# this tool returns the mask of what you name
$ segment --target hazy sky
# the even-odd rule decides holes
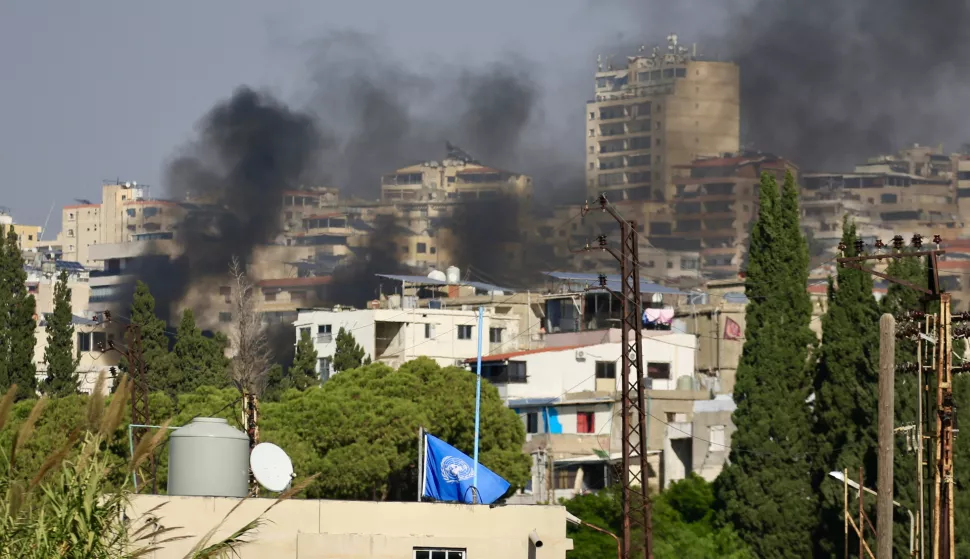
[[[448,2],[431,0],[342,2],[320,1],[266,2],[231,0],[144,2],[93,0],[84,1],[0,0],[0,189],[0,206],[10,207],[17,222],[43,224],[53,203],[48,232],[59,230],[59,208],[79,198],[99,199],[101,179],[136,180],[153,186],[152,195],[162,196],[161,179],[164,163],[192,134],[194,124],[214,103],[229,96],[236,86],[244,84],[265,88],[296,104],[306,92],[307,44],[329,32],[350,29],[379,36],[396,58],[419,67],[438,61],[486,63],[514,53],[538,63],[544,105],[563,111],[560,126],[574,131],[578,158],[582,158],[583,100],[591,93],[595,56],[602,46],[664,36],[656,21],[642,22],[643,3],[581,0],[492,0],[488,2]]]

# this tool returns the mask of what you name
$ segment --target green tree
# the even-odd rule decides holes
[[[151,295],[148,285],[139,280],[137,282],[128,319],[140,338],[142,353],[141,357],[145,367],[149,386],[153,389],[159,389],[166,384],[165,376],[170,365],[169,358],[169,340],[166,334],[166,323],[155,315],[155,298]],[[123,371],[129,372],[131,367],[126,358],[122,358],[120,365]],[[130,348],[134,342],[131,332],[126,337],[125,342]]]
[[[333,370],[336,372],[341,372],[357,368],[364,364],[368,364],[370,360],[368,356],[365,360],[365,353],[363,349],[356,341],[352,334],[341,327],[338,332],[335,342],[336,346],[333,358]]]
[[[11,289],[7,286],[8,281],[6,239],[4,228],[0,225],[0,391],[6,391],[11,383],[8,358],[10,340],[8,334],[8,326],[10,319],[8,310],[11,302]]]
[[[654,556],[658,559],[746,559],[753,556],[730,527],[719,527],[715,520],[715,500],[712,486],[694,473],[687,478],[674,483],[664,492],[653,499]],[[569,512],[585,522],[619,535],[621,531],[622,515],[619,486],[615,485],[596,493],[579,496],[563,502]],[[616,542],[609,536],[583,526],[570,526],[567,530],[575,548],[566,554],[569,559],[598,559],[616,556]]]
[[[878,332],[879,310],[872,293],[873,283],[869,272],[840,266],[835,286],[830,281],[826,313],[822,318],[822,339],[815,379],[815,430],[817,439],[815,489],[820,498],[820,518],[816,540],[816,557],[841,556],[844,550],[843,533],[843,487],[829,477],[828,472],[848,470],[852,478],[857,479],[859,468],[863,468],[866,480],[876,480],[878,355]],[[855,256],[856,226],[847,219],[844,223],[842,241],[847,248],[846,256]]]
[[[798,226],[797,189],[789,173],[780,196],[775,178],[766,173],[761,178],[759,215],[751,231],[749,264],[746,276],[747,309],[745,342],[737,373],[734,396],[738,406],[733,418],[737,429],[731,441],[731,462],[717,479],[716,491],[724,519],[732,525],[757,556],[765,559],[813,556],[812,534],[816,521],[816,499],[811,485],[813,439],[811,429],[811,411],[807,401],[812,389],[811,351],[817,340],[809,327],[812,307],[807,291],[808,265],[807,247]]]
[[[41,389],[47,394],[59,397],[76,393],[79,385],[77,374],[79,357],[74,351],[74,330],[71,303],[71,289],[67,286],[68,276],[66,270],[59,275],[54,291],[54,301],[53,312],[46,316],[47,344],[44,355],[47,371],[47,377]]]
[[[34,361],[34,350],[36,342],[35,298],[27,292],[26,281],[27,277],[18,243],[18,237],[12,225],[6,232],[6,240],[0,252],[0,289],[4,294],[0,300],[0,314],[5,315],[0,321],[0,327],[3,327],[0,345],[0,358],[4,363],[2,374],[6,383],[4,387],[16,384],[18,388],[17,399],[32,398],[36,393],[36,367]]]
[[[290,385],[298,390],[305,390],[311,386],[319,384],[319,378],[316,371],[317,353],[310,335],[308,331],[304,330],[297,345],[294,361],[290,368],[288,373]],[[338,333],[338,352],[339,350],[339,335]]]
[[[214,337],[208,337],[197,327],[192,309],[186,309],[183,313],[177,330],[175,343],[162,366],[156,366],[154,375],[155,383],[151,384],[153,389],[163,391],[174,398],[180,393],[193,391],[200,386],[226,387],[231,384],[228,371],[229,361],[225,354],[227,341],[223,335],[218,334]]]
[[[417,489],[417,470],[418,428],[422,427],[463,451],[470,452],[473,447],[475,375],[455,367],[442,368],[427,357],[406,363],[397,371],[378,363],[343,372],[322,385],[302,392],[288,391],[279,402],[267,402],[262,406],[261,438],[286,448],[300,474],[320,472],[320,478],[307,490],[310,497],[370,500],[414,500]],[[521,452],[525,439],[524,426],[517,414],[504,405],[495,387],[486,383],[482,388],[482,398],[480,454],[482,464],[508,480],[513,487],[521,487],[529,480],[531,460]]]

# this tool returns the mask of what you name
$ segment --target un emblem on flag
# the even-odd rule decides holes
[[[464,460],[460,458],[451,456],[447,456],[441,460],[440,468],[442,476],[445,482],[452,483],[463,481],[470,479],[474,476],[474,472],[470,465]]]

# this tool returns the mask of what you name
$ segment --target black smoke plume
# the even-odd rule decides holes
[[[149,284],[157,301],[158,314],[167,320],[171,305],[182,300],[191,287],[215,278],[227,279],[231,261],[235,256],[244,266],[251,257],[256,246],[272,241],[280,232],[279,222],[284,190],[296,189],[314,172],[318,152],[327,144],[309,115],[292,110],[269,95],[242,86],[228,99],[217,104],[199,123],[197,138],[185,147],[167,168],[166,182],[170,195],[179,200],[189,200],[194,207],[178,225],[175,236],[181,252],[170,261],[153,261],[134,273]]]
[[[726,54],[739,63],[741,69],[743,134],[746,144],[791,158],[805,168],[845,168],[878,154],[891,152],[911,142],[946,143],[954,150],[967,138],[967,118],[962,108],[970,82],[970,4],[964,0],[943,0],[929,4],[908,0],[757,0],[736,11],[723,40]]]

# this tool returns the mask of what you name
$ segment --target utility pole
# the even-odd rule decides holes
[[[893,547],[893,477],[894,425],[894,392],[896,321],[892,314],[884,314],[880,320],[880,366],[878,386],[878,455],[877,478],[877,558],[891,558]]]
[[[249,439],[250,455],[259,441],[259,429],[258,425],[259,411],[259,400],[254,391],[247,388],[243,391],[242,404],[242,423]],[[259,485],[255,478],[251,468],[249,469],[249,493],[251,497],[257,497],[259,492]]]
[[[128,375],[131,380],[131,423],[135,425],[147,426],[152,424],[149,406],[149,388],[147,380],[147,372],[142,353],[141,331],[139,324],[129,323],[126,328],[125,335],[126,346],[121,350],[109,339],[107,348],[102,346],[98,348],[101,352],[113,351],[125,357],[128,365]],[[135,449],[148,432],[148,427],[137,427],[132,430],[134,445]],[[111,311],[105,311],[96,315],[94,319],[99,325],[110,324],[112,320]],[[155,453],[151,453],[149,467],[154,481],[156,469]],[[146,483],[142,480],[142,486],[147,487]]]
[[[942,241],[940,235],[933,235],[934,250],[922,250],[923,236],[915,233],[910,244],[917,250],[913,252],[900,252],[904,245],[904,238],[898,234],[892,239],[893,252],[864,255],[865,245],[860,238],[855,243],[856,253],[862,256],[837,258],[842,266],[862,270],[891,282],[911,288],[924,293],[926,301],[938,301],[940,305],[936,323],[935,371],[937,399],[935,425],[936,452],[934,458],[934,494],[932,532],[932,559],[955,559],[955,547],[953,505],[954,498],[953,461],[954,414],[952,387],[952,364],[951,299],[950,294],[943,292],[940,286],[938,270],[939,257],[946,253],[938,247]],[[881,261],[912,257],[927,257],[930,264],[930,284],[928,288],[865,267],[866,261]],[[875,249],[887,248],[880,239],[875,241]],[[838,249],[843,252],[847,247],[841,242]],[[920,398],[925,387],[919,386]]]
[[[646,375],[642,363],[642,307],[639,268],[638,234],[635,222],[625,220],[608,202],[604,194],[597,198],[601,209],[609,214],[621,225],[621,240],[619,252],[609,246],[605,235],[599,236],[597,249],[606,251],[616,258],[620,265],[621,290],[618,296],[621,300],[622,376],[621,386],[622,460],[622,504],[621,559],[645,558],[652,559],[652,510],[649,498],[647,448],[649,438],[643,379]],[[635,546],[634,522],[642,528],[642,541],[638,538]],[[599,277],[601,287],[606,287],[606,275]],[[587,202],[582,211],[583,217],[591,210]],[[586,251],[595,249],[587,244]]]

